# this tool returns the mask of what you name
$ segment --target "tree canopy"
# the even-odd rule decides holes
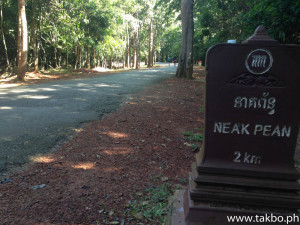
[[[225,42],[229,39],[235,39],[239,42],[252,35],[254,31],[259,25],[263,25],[267,30],[270,36],[281,43],[290,44],[300,44],[300,0],[225,0],[195,0],[195,22],[194,49],[195,53],[194,57],[204,60],[207,49],[214,44]]]
[[[22,24],[27,27],[28,38],[28,48],[26,52],[28,69],[34,71],[56,67],[71,67],[75,68],[86,67],[107,66],[111,68],[119,66],[139,68],[140,62],[144,62],[150,67],[154,65],[156,61],[167,61],[168,57],[179,59],[182,42],[182,29],[181,0],[31,0],[0,0],[0,73],[12,69],[15,73],[18,66],[18,41],[18,25],[20,21],[18,7],[18,2],[26,3],[26,14],[27,22]],[[229,39],[243,40],[250,36],[258,25],[265,25],[269,35],[283,43],[300,44],[300,0],[191,0],[194,6],[193,11],[194,30],[193,35],[193,61],[204,60],[207,49],[216,43],[225,42]],[[115,62],[120,62],[116,66]]]

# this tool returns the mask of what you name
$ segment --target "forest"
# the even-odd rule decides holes
[[[17,0],[0,0],[0,75],[5,76],[18,73],[18,80],[25,80],[25,71],[32,71],[36,72],[53,68],[91,68],[100,66],[111,68],[124,67],[138,69],[142,61],[150,68],[158,61],[167,61],[168,57],[177,58],[186,50],[181,49],[185,33],[183,21],[187,21],[193,29],[191,33],[192,37],[188,42],[191,47],[189,64],[200,60],[205,61],[205,55],[208,48],[217,43],[225,42],[229,39],[235,39],[239,42],[250,36],[258,25],[264,25],[270,36],[281,43],[294,44],[300,44],[300,0],[175,0]],[[188,4],[191,10],[182,14]],[[190,17],[189,21],[183,18]]]

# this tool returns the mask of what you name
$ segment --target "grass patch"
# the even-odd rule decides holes
[[[189,137],[193,135],[193,132],[191,131],[187,131],[182,133],[184,134],[182,135]]]
[[[135,201],[130,204],[130,208],[131,214],[134,217],[138,217],[137,215],[141,216],[152,224],[165,224],[167,212],[168,212],[168,200],[170,196],[174,193],[169,183],[165,183],[160,186],[156,187],[152,186],[146,189],[147,193],[140,201]]]
[[[195,133],[191,131],[185,131],[187,132],[183,132],[184,137],[185,135],[185,140],[187,140],[189,141],[184,143],[184,144],[190,147],[194,151],[196,151],[200,149],[200,142],[202,142],[204,137],[203,138],[203,134]],[[198,130],[200,131],[200,129],[198,128],[196,129],[195,130],[195,131]]]
[[[195,133],[191,131],[186,131],[188,132],[183,132],[183,135],[190,141],[202,141],[203,139],[203,135],[201,134],[195,134]]]
[[[188,183],[187,179],[183,178],[179,178],[178,181],[179,182],[185,185],[189,184]]]
[[[197,144],[192,144],[192,150],[195,151],[199,149],[201,147]]]

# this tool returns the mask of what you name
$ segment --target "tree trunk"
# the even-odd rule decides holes
[[[79,68],[83,67],[82,66],[82,51],[83,51],[80,45],[79,47]]]
[[[65,65],[67,69],[68,66],[68,50],[66,50],[66,64]]]
[[[156,65],[156,29],[153,29],[153,36],[152,41],[153,39],[152,48],[152,64],[153,66]]]
[[[91,55],[90,46],[88,46],[87,51],[87,68],[90,69],[90,63],[91,59],[90,61],[91,56],[90,58]]]
[[[41,10],[42,12],[42,5],[41,1],[43,0],[40,0],[38,1],[39,5],[39,13],[40,11],[38,18],[38,25],[37,30],[36,34],[37,32],[37,38],[38,36],[37,41],[37,67],[39,63],[42,64],[38,61],[42,61],[40,53],[40,50],[42,45],[41,38],[42,40],[41,33],[41,29],[42,15]]]
[[[57,57],[58,55],[57,60],[57,64],[60,69],[61,67],[62,56],[61,51],[58,50],[57,53]]]
[[[122,58],[123,64],[123,69],[125,69],[125,60],[126,62],[125,58],[126,58],[124,54],[123,54]]]
[[[57,49],[58,48],[54,47],[54,62],[53,67],[56,68],[57,66]]]
[[[48,66],[47,61],[47,53],[43,46],[41,44],[41,49],[43,53],[43,65],[44,69],[47,69]]]
[[[94,61],[93,59],[93,68],[95,68],[97,64],[96,59],[96,48],[94,48],[93,57]]]
[[[148,36],[149,40],[148,53],[148,68],[154,67],[153,66],[153,35],[152,26],[152,22],[151,20],[149,27],[149,38]]]
[[[77,68],[77,67],[79,59],[80,52],[80,48],[79,43],[77,47],[75,47],[75,51],[76,57],[74,67],[75,71]]]
[[[130,41],[129,32],[128,23],[127,26],[126,34],[127,42],[127,56],[126,56],[127,58],[126,63],[126,67],[129,68],[130,68]]]
[[[4,22],[3,15],[3,8],[2,10],[3,1],[0,1],[0,15],[1,23],[0,23],[1,25],[0,30],[1,28],[1,32],[3,43],[5,53],[6,61],[9,72],[11,72],[11,68],[9,59],[8,55],[6,42],[4,32],[3,20]]]
[[[158,54],[157,61],[160,62],[161,62],[161,52],[162,51],[158,50]],[[159,43],[158,49],[161,49],[161,44],[159,41],[158,45]]]
[[[97,67],[100,67],[100,50],[98,50],[97,63]]]
[[[27,63],[28,43],[28,38],[27,23],[25,7],[27,1],[25,0],[18,0],[18,38],[17,42],[18,50],[18,64],[17,79],[20,81],[25,81],[25,76],[27,69]]]
[[[107,56],[104,56],[102,62],[102,66],[103,68],[107,68],[107,62],[105,57]]]
[[[138,32],[134,31],[133,36],[133,61],[132,59],[133,63],[133,68],[136,68],[137,62],[137,33]]]
[[[36,31],[36,19],[35,21],[36,15],[36,0],[33,0],[32,11],[32,37],[33,53],[34,70],[34,73],[37,73],[38,71],[38,59],[37,48]]]
[[[193,10],[193,0],[182,0],[181,8],[182,24],[182,42],[180,55],[178,63],[178,69],[177,67],[176,77],[180,77],[192,79],[193,69],[193,37],[194,31]]]
[[[134,29],[133,38],[133,67],[134,69],[138,69],[139,67],[138,63],[139,53],[138,54],[139,50],[139,32],[138,23]]]
[[[111,69],[112,69],[112,57],[109,57],[109,63],[108,68]]]
[[[136,69],[139,69],[140,67],[140,43],[139,39],[140,35],[140,28],[138,28],[137,33],[138,31],[137,35],[138,33],[137,38],[137,64]]]

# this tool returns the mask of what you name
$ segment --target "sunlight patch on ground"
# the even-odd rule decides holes
[[[91,163],[90,162],[86,163],[80,163],[76,165],[71,166],[76,169],[81,169],[86,170],[93,169],[95,165],[93,164],[95,163]]]
[[[103,151],[103,153],[107,154],[108,155],[122,155],[129,154],[133,151],[127,148],[114,148],[112,149],[108,149]]]
[[[94,92],[96,91],[92,91],[89,89],[78,89],[78,91],[89,92]]]
[[[0,107],[0,110],[12,110],[14,108],[10,107]]]
[[[115,132],[106,132],[108,133],[103,133],[111,137],[112,138],[127,138],[128,136],[128,134]]]
[[[40,88],[37,90],[44,91],[56,91],[56,89],[52,88]]]
[[[108,84],[102,83],[100,84],[96,84],[95,87],[122,87],[120,85],[112,84]]]
[[[11,82],[15,80],[17,76],[9,76],[11,77],[6,77],[4,78],[0,77],[0,87],[2,88],[9,87],[18,86],[18,84],[11,83],[7,84],[6,83],[2,84],[2,82]]]
[[[77,133],[82,132],[85,130],[82,128],[73,128],[72,130]]]
[[[127,102],[127,104],[132,105],[139,105],[135,102]]]
[[[11,93],[23,93],[27,91],[24,90],[16,89],[18,90],[12,90]]]
[[[6,88],[19,86],[19,84],[0,84],[0,88]]]
[[[46,99],[51,98],[49,96],[37,95],[33,96],[29,95],[22,95],[17,98],[20,98],[35,99]]]
[[[47,79],[47,78],[50,79],[48,78],[52,79],[56,79],[64,76],[68,76],[66,75],[57,75],[51,74],[47,75],[42,73],[26,73],[26,79],[28,80],[32,80]]]
[[[92,71],[101,72],[113,71],[113,70],[106,68],[101,67],[97,67],[93,69],[94,70]]]
[[[52,157],[48,156],[33,156],[35,157],[31,157],[31,161],[35,162],[36,163],[50,163],[54,161],[54,159]]]

